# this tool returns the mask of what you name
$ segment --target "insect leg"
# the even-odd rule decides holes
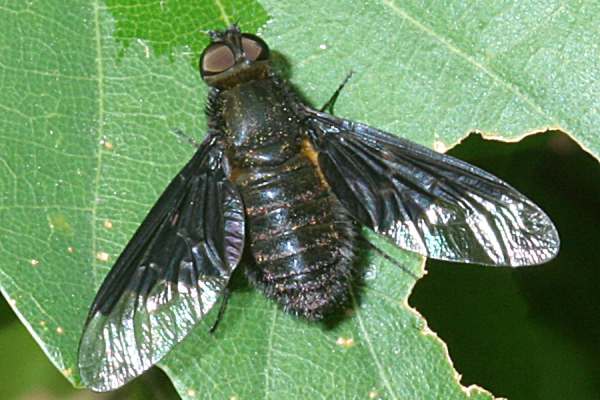
[[[341,91],[346,84],[352,76],[354,72],[351,70],[348,74],[344,80],[339,86],[331,97],[320,110],[322,112],[326,110],[331,114],[333,114],[333,108],[338,97]]]
[[[412,277],[417,281],[420,277],[408,269],[404,266],[397,260],[390,256],[366,239],[361,237],[360,240],[364,244],[369,248],[373,250],[388,261]]]
[[[181,140],[184,140],[196,148],[198,148],[201,146],[201,142],[199,142],[192,137],[189,136],[180,129],[178,128],[174,128],[170,131],[174,134]]]
[[[220,308],[216,319],[209,331],[210,335],[215,333],[216,329],[223,317],[225,310],[227,304],[230,296],[230,292],[228,288],[226,286],[223,290],[222,299],[220,306]]]

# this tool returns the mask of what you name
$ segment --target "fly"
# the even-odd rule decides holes
[[[303,104],[287,83],[272,70],[269,48],[258,36],[241,32],[235,24],[224,32],[211,32],[211,42],[200,57],[200,74],[210,87],[207,110],[209,133],[193,157],[168,186],[124,250],[102,284],[89,312],[79,347],[79,368],[83,381],[93,390],[106,391],[119,387],[154,365],[185,337],[227,291],[228,283],[245,250],[252,257],[244,272],[251,283],[288,312],[315,321],[339,309],[348,300],[356,271],[357,251],[361,226],[369,227],[402,248],[434,259],[512,267],[544,263],[555,256],[560,246],[556,228],[540,208],[500,179],[467,163],[365,125],[336,117]]]

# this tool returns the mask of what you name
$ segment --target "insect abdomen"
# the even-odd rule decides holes
[[[276,167],[256,168],[238,179],[246,209],[250,248],[256,264],[248,268],[248,276],[267,296],[276,300],[288,311],[312,319],[318,319],[347,301],[351,287],[355,245],[357,230],[329,188],[322,180],[315,166],[303,152]]]

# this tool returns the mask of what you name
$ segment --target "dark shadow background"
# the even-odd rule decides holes
[[[429,274],[418,282],[409,302],[423,314],[431,327],[447,344],[456,368],[463,376],[463,384],[478,383],[496,395],[516,399],[600,399],[600,281],[599,277],[600,223],[600,167],[598,162],[562,133],[548,132],[528,137],[515,144],[483,140],[479,135],[472,135],[449,153],[485,169],[504,179],[541,206],[556,224],[561,238],[561,249],[558,257],[546,265],[513,269],[463,265],[427,260]]]
[[[561,253],[554,261],[542,266],[515,269],[484,267],[428,261],[427,266],[428,274],[418,282],[409,302],[423,314],[431,327],[448,345],[451,357],[465,384],[477,383],[498,395],[513,399],[600,399],[600,281],[599,277],[600,223],[600,165],[565,135],[555,131],[531,136],[513,144],[485,140],[473,134],[449,153],[481,167],[499,176],[524,193],[544,209],[557,225],[562,241]],[[0,296],[0,393],[3,399],[43,400],[58,399],[178,399],[177,395],[165,375],[156,368],[117,392],[101,395],[74,389],[50,363]]]

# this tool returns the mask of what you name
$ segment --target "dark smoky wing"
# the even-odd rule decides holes
[[[526,197],[498,178],[465,162],[359,123],[337,118],[325,113],[307,109],[307,120],[310,127],[312,143],[319,154],[318,158],[321,169],[333,191],[345,207],[359,222],[392,239],[398,246],[432,258],[470,263],[516,266],[539,264],[552,259],[559,250],[559,237],[554,225],[545,213]]]
[[[79,366],[81,377],[87,386],[98,391],[113,390],[139,375],[157,362],[190,332],[193,327],[212,307],[227,284],[241,257],[244,243],[244,214],[241,199],[237,190],[226,178],[221,162],[222,150],[210,138],[201,147],[193,158],[170,184],[133,237],[104,281],[92,305],[79,346]]]

